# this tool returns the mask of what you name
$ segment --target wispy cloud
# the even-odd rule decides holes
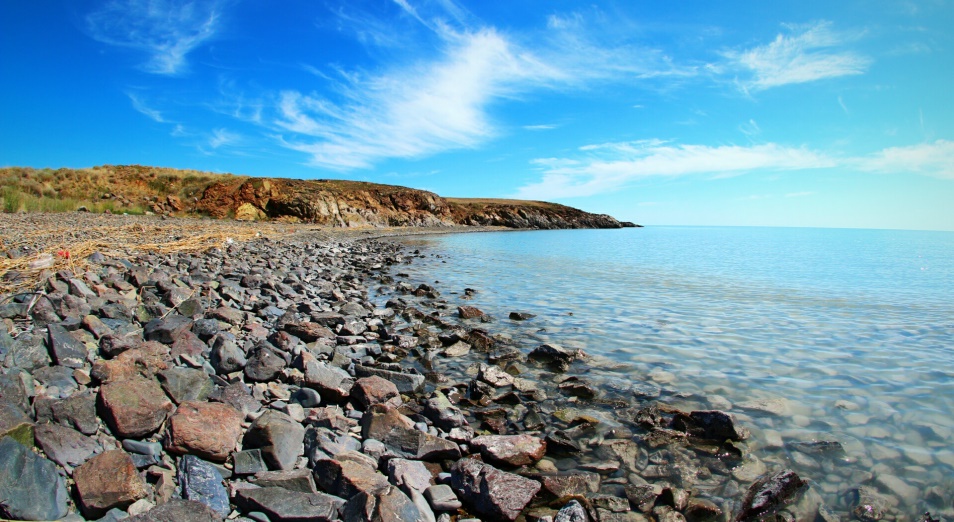
[[[864,171],[886,174],[911,173],[946,179],[954,179],[954,141],[942,140],[909,146],[887,148],[872,155],[851,161]]]
[[[862,74],[872,62],[869,58],[844,49],[844,45],[854,37],[833,31],[831,22],[823,21],[808,25],[787,25],[787,34],[778,34],[771,43],[742,51],[729,51],[724,54],[735,66],[749,73],[750,77],[739,80],[740,87],[748,91],[758,91],[791,84],[803,83],[841,76]]]
[[[526,130],[535,131],[551,130],[556,128],[559,126],[555,124],[538,124],[536,125],[524,125],[522,128]]]
[[[223,128],[218,128],[213,130],[212,134],[208,140],[208,146],[214,149],[227,146],[234,146],[242,141],[242,136],[236,133]]]
[[[448,15],[457,23],[472,17],[449,0],[431,4],[427,15],[410,0],[393,0],[395,6],[429,30],[427,44],[410,50],[409,55],[419,57],[409,64],[406,57],[373,72],[340,70],[327,75],[311,71],[334,87],[323,95],[288,88],[275,96],[275,114],[267,124],[281,133],[280,144],[307,154],[314,166],[340,170],[368,168],[388,158],[417,158],[455,149],[474,148],[501,133],[489,110],[496,103],[513,100],[533,91],[573,90],[585,88],[595,82],[628,81],[666,76],[688,76],[695,72],[674,66],[664,54],[656,50],[631,46],[601,37],[584,16],[550,17],[545,29],[539,34],[511,36],[492,27],[458,28],[443,21]],[[365,20],[369,13],[354,13],[341,6],[339,13],[349,21]],[[373,20],[362,24],[376,34],[381,32]],[[363,41],[391,43],[383,37],[362,37]],[[527,130],[545,130],[549,126],[530,126]],[[532,48],[522,44],[527,41],[535,42]]]
[[[134,109],[144,115],[156,122],[161,123],[170,123],[159,110],[149,107],[137,94],[130,92],[126,93],[130,100]]]
[[[86,17],[86,26],[89,34],[97,40],[108,44],[140,51],[147,53],[150,57],[142,66],[147,72],[165,75],[174,75],[186,70],[186,56],[197,47],[214,36],[218,28],[220,13],[219,1],[213,0],[111,0]]]
[[[772,143],[749,146],[735,146],[676,145],[659,140],[611,143],[581,147],[579,157],[536,159],[533,163],[543,171],[542,181],[521,187],[516,197],[531,199],[563,198],[599,194],[617,190],[636,180],[654,177],[672,177],[690,175],[703,175],[726,177],[756,170],[771,171],[816,169],[834,166],[836,161],[824,155],[804,148],[794,148]]]

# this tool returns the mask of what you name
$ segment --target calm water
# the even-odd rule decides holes
[[[492,329],[510,336],[527,352],[543,341],[586,350],[598,363],[587,375],[594,380],[643,382],[662,387],[665,400],[687,408],[718,408],[733,412],[754,433],[747,449],[770,469],[784,464],[811,478],[830,505],[849,488],[865,482],[898,499],[903,514],[940,510],[933,502],[940,493],[949,512],[954,464],[954,233],[904,231],[710,227],[657,227],[645,229],[482,233],[410,238],[406,242],[428,256],[400,269],[414,282],[432,282],[456,306],[465,287],[479,290],[469,302],[497,319]],[[849,458],[834,469],[786,449],[791,441],[834,440],[843,443]],[[532,312],[538,317],[524,324],[506,319],[510,311]]]

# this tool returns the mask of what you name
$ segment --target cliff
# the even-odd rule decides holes
[[[591,214],[578,209],[551,203],[515,200],[444,198],[431,192],[403,187],[345,180],[303,180],[276,178],[256,178],[132,165],[94,167],[90,169],[51,169],[10,168],[0,169],[0,179],[13,190],[20,190],[25,198],[49,198],[98,211],[127,212],[132,211],[168,214],[203,214],[218,218],[295,221],[344,227],[489,225],[525,229],[616,228],[636,225],[619,221],[605,214]],[[59,205],[56,209],[71,210],[67,205]],[[23,209],[4,208],[9,212]]]

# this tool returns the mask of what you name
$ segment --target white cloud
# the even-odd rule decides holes
[[[217,149],[224,146],[233,146],[241,142],[242,137],[238,134],[223,128],[214,129],[208,141],[208,145],[213,149]]]
[[[816,169],[835,166],[838,162],[824,155],[802,148],[794,148],[772,143],[749,146],[735,146],[675,145],[659,140],[610,143],[581,147],[581,157],[536,159],[532,162],[543,171],[542,181],[521,187],[515,197],[530,199],[555,199],[599,194],[615,191],[636,180],[654,177],[673,177],[689,175],[703,175],[726,177],[756,170],[771,171]]]
[[[188,1],[174,0],[111,0],[86,18],[87,28],[91,36],[97,40],[112,45],[143,51],[149,55],[149,60],[141,67],[148,72],[172,76],[181,72],[186,68],[186,56],[198,46],[215,35],[219,20],[219,7],[217,1],[203,0]]]
[[[771,43],[740,52],[734,51],[725,53],[726,57],[737,66],[751,73],[751,78],[740,80],[740,84],[744,89],[758,91],[790,84],[804,83],[829,78],[863,73],[871,63],[870,59],[852,52],[840,49],[850,38],[833,31],[830,22],[818,22],[807,26],[788,26],[789,34],[778,34]]]
[[[864,171],[888,174],[906,174],[910,173],[954,180],[954,141],[938,140],[932,143],[927,143],[909,146],[887,148],[869,156],[851,161]]]
[[[554,129],[559,126],[555,124],[538,124],[536,125],[524,125],[522,128],[526,130],[535,131],[550,130]]]
[[[169,123],[169,121],[165,119],[161,112],[146,105],[139,96],[131,92],[126,92],[127,95],[130,99],[135,110],[148,117],[154,121],[160,123]]]

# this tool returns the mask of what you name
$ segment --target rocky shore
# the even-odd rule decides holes
[[[401,266],[424,254],[363,234],[288,230],[196,251],[86,255],[76,270],[55,266],[37,274],[37,287],[2,296],[0,344],[0,517],[21,520],[313,520],[438,521],[471,520],[637,521],[897,519],[889,499],[870,487],[856,488],[844,506],[827,506],[804,478],[787,469],[759,469],[745,465],[747,430],[729,414],[716,410],[680,411],[655,401],[660,390],[634,381],[619,389],[601,389],[586,380],[586,354],[552,345],[518,346],[495,333],[487,315],[466,303],[472,288],[446,298],[437,287],[402,276]],[[839,456],[839,443],[823,441],[804,449],[815,456]],[[531,315],[515,309],[509,320],[526,321]]]

